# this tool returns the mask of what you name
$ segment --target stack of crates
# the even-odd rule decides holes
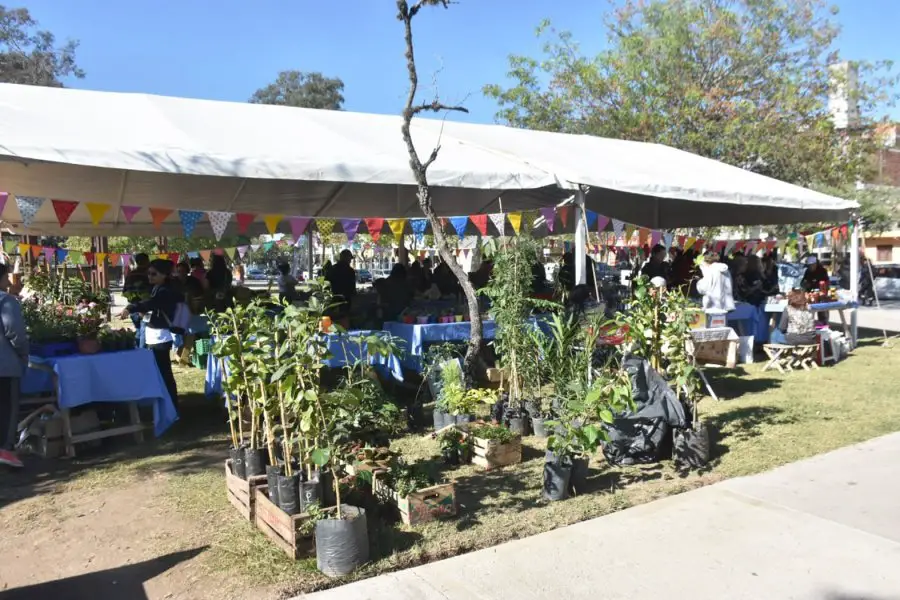
[[[192,354],[192,363],[195,368],[206,369],[207,359],[211,349],[211,340],[208,338],[195,339],[194,350]]]

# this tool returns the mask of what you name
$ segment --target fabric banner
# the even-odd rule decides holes
[[[523,231],[528,232],[533,230],[535,221],[536,221],[540,214],[539,210],[533,209],[523,211],[522,216],[522,225]]]
[[[154,208],[150,207],[149,211],[151,215],[153,224],[155,228],[159,229],[166,218],[174,212],[174,209],[164,208]]]
[[[21,217],[23,223],[26,227],[30,227],[34,220],[37,213],[45,201],[45,198],[24,196],[16,196],[16,201]]]
[[[594,228],[595,225],[598,221],[598,213],[590,210],[586,210],[585,213],[586,228],[589,231]]]
[[[515,234],[519,234],[521,228],[522,216],[522,212],[514,212],[512,213],[508,213],[507,216]]]
[[[552,233],[554,231],[556,214],[556,207],[545,207],[540,209],[540,215],[544,218],[548,232]]]
[[[284,216],[285,215],[277,214],[268,214],[263,216],[263,220],[266,226],[267,230],[270,235],[274,235],[277,231],[278,224],[283,220]]]
[[[409,221],[411,229],[414,235],[417,242],[422,242],[428,225],[427,219],[421,218],[419,219],[412,219]]]
[[[107,257],[107,253],[101,253],[99,252],[95,254],[96,265],[100,266],[104,265]]]
[[[51,247],[42,247],[42,251],[47,262],[47,263],[51,263],[55,255],[55,249]]]
[[[597,224],[596,228],[598,232],[603,232],[606,228],[610,222],[610,218],[603,215],[598,215]]]
[[[315,221],[317,229],[321,236],[326,237],[331,235],[333,231],[336,224],[336,220],[328,218],[316,218]],[[323,238],[322,243],[325,243]]]
[[[185,239],[186,238],[190,238],[194,231],[197,223],[202,217],[204,213],[200,211],[180,210],[178,211]]]
[[[645,228],[639,228],[638,239],[638,243],[640,247],[642,247],[648,244],[650,233],[649,229]]]
[[[92,223],[94,226],[98,226],[110,208],[110,204],[91,202],[85,202],[85,206],[91,218]]]
[[[651,232],[649,244],[650,244],[651,248],[659,244],[662,235],[660,231],[656,230],[652,230]]]
[[[457,235],[460,239],[464,238],[467,224],[469,220],[467,216],[459,216],[457,217],[451,217],[450,221]]]
[[[142,208],[138,206],[127,206],[123,205],[120,208],[123,215],[127,223],[131,224],[134,217]]]
[[[674,238],[674,234],[670,232],[665,232],[663,235],[663,244],[667,251],[672,247],[673,240]]]
[[[56,249],[56,258],[58,263],[62,263],[65,262],[69,255],[69,251],[65,249]]]
[[[348,241],[352,242],[358,231],[362,219],[354,218],[343,218],[339,220],[341,221],[342,228],[348,239]]]
[[[74,211],[78,207],[78,202],[72,201],[52,199],[51,202],[58,221],[61,228],[64,228]]]
[[[396,240],[400,240],[404,233],[407,221],[407,219],[403,218],[396,219],[388,219],[388,223],[393,235]]]
[[[238,246],[237,249],[238,254],[241,259],[243,259],[247,252],[249,248],[246,244],[242,246]]]
[[[572,205],[568,205],[557,208],[557,214],[564,229],[567,227],[568,222],[572,209]]]
[[[365,222],[367,230],[373,241],[378,242],[380,239],[385,220],[382,218],[377,217],[375,218],[366,218]]]
[[[501,237],[505,236],[505,229],[506,215],[503,213],[495,213],[488,216]]]
[[[255,214],[247,213],[237,213],[236,217],[238,228],[238,235],[246,235],[249,225],[255,220]]]
[[[470,215],[469,218],[478,231],[482,237],[487,236],[487,215],[483,214],[478,215]]]
[[[234,261],[235,259],[236,248],[232,247],[230,248],[225,248],[225,253],[228,257],[230,260]]]
[[[304,236],[311,221],[311,218],[307,217],[290,217],[288,220],[292,235],[294,237],[295,243],[299,243],[301,237]]]
[[[233,216],[232,212],[210,211],[206,213],[214,234],[216,241],[220,241],[223,236],[228,224]]]

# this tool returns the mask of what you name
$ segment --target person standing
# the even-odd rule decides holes
[[[347,248],[340,253],[338,262],[329,270],[327,278],[331,285],[332,292],[338,301],[343,301],[346,305],[345,309],[349,311],[349,306],[353,298],[356,294],[356,273],[351,263],[354,259],[352,252]]]
[[[149,298],[141,302],[129,304],[122,313],[123,318],[130,314],[140,313],[144,315],[144,332],[146,347],[152,351],[158,367],[174,406],[178,409],[177,387],[172,369],[171,355],[174,339],[171,329],[178,304],[183,301],[183,296],[179,294],[170,281],[173,267],[172,262],[164,259],[158,259],[151,262],[147,272],[150,283],[153,287]]]
[[[136,266],[128,274],[125,278],[123,285],[123,295],[128,303],[133,303],[148,299],[151,287],[147,277],[147,272],[150,261],[148,255],[144,253],[136,253],[133,258]],[[132,314],[130,317],[136,331],[136,339],[138,347],[144,347],[141,314]]]
[[[7,264],[0,264],[0,335],[0,390],[0,463],[20,469],[23,465],[12,449],[14,445],[19,404],[20,383],[28,364],[28,339],[19,301],[9,293],[9,268]]]

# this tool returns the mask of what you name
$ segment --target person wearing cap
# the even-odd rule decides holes
[[[351,302],[356,293],[356,273],[351,264],[354,259],[353,253],[349,249],[345,249],[340,253],[338,262],[330,269],[326,277],[331,286],[331,289],[336,301],[341,304],[339,312],[343,314],[349,312]]]

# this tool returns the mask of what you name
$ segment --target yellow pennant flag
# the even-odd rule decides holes
[[[27,255],[30,250],[30,245],[28,244],[24,244],[20,243],[19,245],[18,243],[18,248],[19,254],[23,257],[27,256]]]
[[[236,248],[232,247],[228,248],[225,248],[225,252],[228,257],[233,261],[235,260],[235,256]]]
[[[103,265],[105,262],[108,254],[106,253],[101,253],[97,252],[95,256],[96,265],[99,266]]]
[[[523,211],[522,216],[522,225],[526,232],[533,230],[534,223],[540,214],[539,210],[533,209],[529,210]]]
[[[688,237],[685,242],[683,249],[685,251],[692,249],[698,238],[694,237]]]
[[[273,235],[276,233],[278,225],[283,219],[283,215],[279,214],[268,214],[263,216],[263,220],[266,225],[269,234]]]
[[[102,203],[86,202],[85,205],[90,215],[93,225],[97,226],[103,218],[109,209],[111,205]]]
[[[316,226],[319,232],[323,236],[328,236],[332,233],[336,223],[336,219],[321,218],[315,219]]]
[[[513,213],[508,213],[507,217],[515,233],[519,234],[521,228],[522,220],[523,216],[521,212],[515,212]]]
[[[812,250],[814,248],[815,236],[816,235],[813,234],[805,236],[806,243],[807,245],[807,252]]]
[[[396,240],[399,240],[403,235],[406,227],[407,219],[403,218],[397,219],[388,219],[388,223],[393,235]]]
[[[633,235],[635,230],[635,226],[630,224],[625,224],[625,235],[624,239],[625,245],[631,245]]]

